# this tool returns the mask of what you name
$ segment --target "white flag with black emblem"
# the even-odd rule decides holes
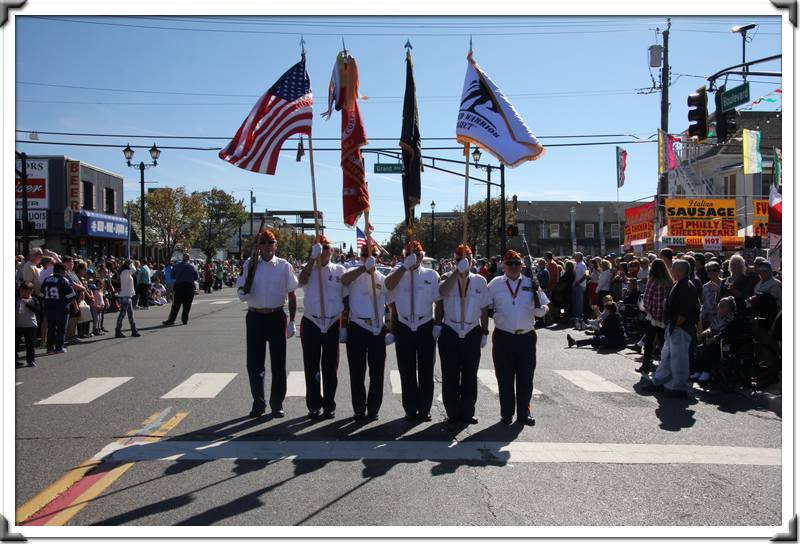
[[[545,150],[511,103],[475,62],[470,52],[457,124],[457,141],[462,144],[473,143],[485,149],[507,166],[514,167],[525,161],[536,160],[542,156]]]

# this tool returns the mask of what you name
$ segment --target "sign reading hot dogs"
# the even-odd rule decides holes
[[[665,211],[668,224],[668,231],[670,236],[688,236],[711,237],[736,236],[738,228],[735,199],[665,199]]]

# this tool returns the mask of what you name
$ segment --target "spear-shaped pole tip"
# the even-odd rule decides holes
[[[412,48],[413,50],[413,47],[410,41],[410,39],[408,39],[404,46],[409,53]]]
[[[305,56],[305,46],[306,42],[303,35],[301,35],[301,39],[299,44],[301,47],[301,55],[304,56]]]

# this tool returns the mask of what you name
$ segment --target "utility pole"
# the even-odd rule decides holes
[[[253,233],[253,223],[254,219],[253,206],[254,202],[253,191],[251,187],[250,194],[250,236],[252,239]]]
[[[662,33],[663,37],[663,56],[661,82],[661,98],[660,127],[663,132],[664,137],[668,139],[669,91],[670,72],[669,57],[669,30],[671,26],[671,19],[667,18],[667,29]],[[658,221],[659,213],[663,208],[662,204],[664,196],[668,193],[668,168],[659,178],[659,189],[656,198],[657,207],[656,212],[656,220],[658,226]]]
[[[28,192],[27,157],[27,153],[21,152],[17,154],[21,161],[21,169],[19,172],[22,185],[22,208],[21,212],[22,226],[22,248],[23,254],[27,259],[29,255],[29,228],[28,205]]]
[[[506,235],[506,209],[505,186],[505,164],[501,162],[500,167],[500,176],[501,174],[500,189],[501,193],[500,198],[500,204],[501,212],[500,216],[501,220],[500,253],[500,258],[503,259],[505,255],[507,242]]]

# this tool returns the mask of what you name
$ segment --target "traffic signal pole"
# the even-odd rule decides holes
[[[661,84],[661,99],[660,122],[660,127],[666,138],[668,133],[669,93],[669,80],[670,76],[669,53],[669,30],[671,26],[671,21],[668,17],[667,22],[667,29],[662,33],[663,39],[663,54]],[[664,195],[668,193],[668,171],[666,171],[660,176],[658,195]],[[659,222],[659,212],[663,212],[663,196],[657,199],[656,220],[656,233],[658,232]]]

